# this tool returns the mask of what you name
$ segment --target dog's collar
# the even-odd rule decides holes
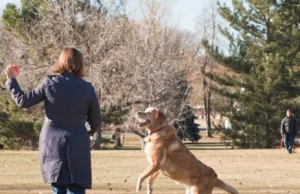
[[[151,131],[149,135],[152,135],[153,134],[161,131],[168,127],[168,125],[166,125],[153,131]]]

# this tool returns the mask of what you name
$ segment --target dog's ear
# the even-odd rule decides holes
[[[159,115],[159,110],[157,108],[153,108],[152,112],[155,119],[157,119]]]
[[[164,120],[165,119],[165,115],[158,109],[157,108],[153,109],[154,118],[157,120]]]

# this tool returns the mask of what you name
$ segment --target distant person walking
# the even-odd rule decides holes
[[[123,133],[120,128],[117,127],[115,130],[115,131],[112,136],[112,138],[114,141],[114,148],[117,149],[118,149],[124,146],[122,144]]]
[[[289,154],[293,154],[292,153],[294,142],[294,138],[296,137],[298,128],[297,122],[295,118],[294,118],[292,114],[292,110],[290,109],[288,109],[286,113],[286,117],[282,119],[281,126],[281,134],[284,139],[284,143],[287,150]]]
[[[99,103],[96,94],[92,85],[82,79],[84,66],[83,61],[83,57],[80,51],[72,47],[67,47],[62,52],[53,70],[57,75],[46,77],[43,82],[30,92],[24,93],[21,89],[16,79],[18,74],[13,70],[13,66],[8,65],[5,70],[7,78],[6,85],[7,89],[11,92],[12,98],[17,105],[23,108],[30,107],[44,101],[46,115],[44,123],[40,133],[39,146],[40,159],[43,178],[45,183],[51,183],[53,194],[85,194],[85,190],[92,187],[90,141],[88,132],[84,122],[88,121],[91,129],[89,133],[93,133],[100,128],[101,122]]]

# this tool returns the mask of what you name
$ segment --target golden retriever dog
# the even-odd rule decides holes
[[[232,194],[238,194],[238,191],[232,187],[224,183],[222,180],[218,179],[217,175],[213,169],[207,166],[197,159],[187,148],[177,136],[174,131],[174,127],[169,124],[164,114],[156,108],[150,107],[145,110],[145,112],[137,112],[137,120],[136,124],[141,128],[146,128],[148,132],[148,135],[145,139],[146,142],[145,151],[150,166],[139,176],[136,188],[137,193],[142,187],[142,182],[147,178],[147,194],[151,194],[153,189],[152,188],[153,182],[160,173],[170,178],[179,183],[185,185],[186,189],[186,194],[211,194],[215,187],[222,189]]]

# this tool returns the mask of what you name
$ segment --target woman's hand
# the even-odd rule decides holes
[[[18,71],[18,67],[15,65],[10,65],[10,64],[6,67],[5,72],[7,79],[14,78],[16,78],[17,77],[19,73]]]

